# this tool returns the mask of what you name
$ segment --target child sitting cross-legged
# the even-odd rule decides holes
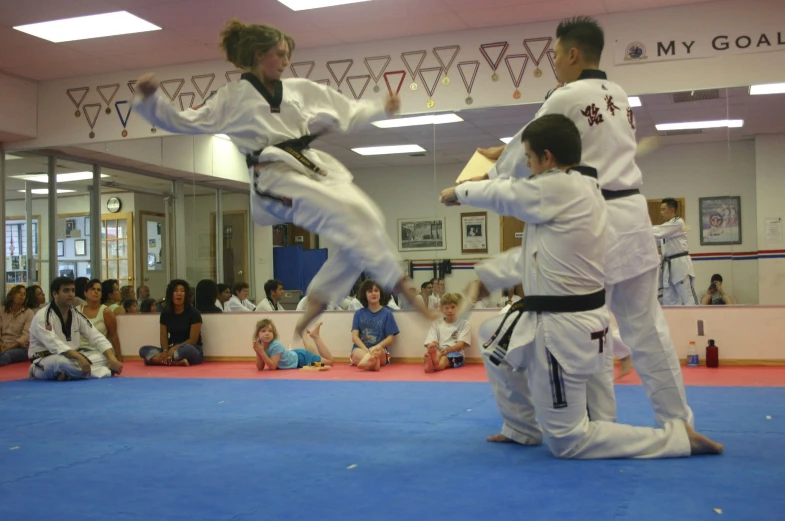
[[[467,320],[457,318],[458,309],[463,297],[456,293],[449,293],[442,296],[440,302],[440,310],[444,316],[431,324],[429,331],[425,340],[425,345],[427,352],[424,357],[424,369],[427,374],[449,368],[457,368],[464,365],[464,349],[470,345],[471,339],[471,326]]]

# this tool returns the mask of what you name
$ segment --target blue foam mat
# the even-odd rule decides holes
[[[668,460],[559,461],[545,447],[489,444],[483,438],[498,431],[500,421],[487,384],[474,383],[285,381],[121,378],[86,382],[9,382],[0,384],[0,517],[2,521],[58,519],[177,520],[375,520],[468,519],[517,520],[782,520],[785,510],[785,388],[687,388],[699,429],[726,445],[724,456]],[[652,424],[651,410],[640,387],[618,386],[619,420],[638,425]]]

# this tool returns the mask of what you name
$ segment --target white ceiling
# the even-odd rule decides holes
[[[272,24],[293,35],[299,48],[349,44],[427,34],[561,19],[579,14],[598,15],[708,2],[713,0],[380,0],[314,10],[294,12],[275,0],[0,0],[0,72],[34,80],[48,80],[83,76],[193,62],[221,59],[217,44],[218,34],[227,20],[235,16],[246,22]],[[115,11],[126,10],[161,27],[162,31],[54,44],[17,31],[11,27],[25,24]]]

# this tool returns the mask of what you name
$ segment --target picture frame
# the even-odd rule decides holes
[[[737,245],[742,243],[741,209],[740,196],[717,196],[699,198],[700,224],[700,245]]]
[[[447,248],[446,243],[446,221],[444,217],[427,217],[423,218],[406,218],[398,219],[398,251],[414,251],[443,250]]]
[[[487,212],[469,212],[460,214],[461,230],[461,248],[462,254],[488,254],[487,225]]]
[[[65,224],[65,237],[68,238],[72,237],[74,231],[77,229],[76,224],[76,220],[74,219],[66,219]]]
[[[90,231],[91,225],[90,216],[85,216],[84,218],[83,225],[84,234],[85,238],[90,236]]]
[[[65,253],[64,250],[64,241],[58,240],[57,243],[57,257],[63,257]]]
[[[87,256],[86,247],[86,239],[78,239],[74,241],[75,256]]]

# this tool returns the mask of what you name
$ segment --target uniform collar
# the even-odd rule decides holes
[[[569,169],[570,170],[578,172],[582,175],[594,178],[594,179],[598,179],[598,174],[596,169],[592,167],[586,166],[575,166]]]
[[[604,71],[597,69],[584,69],[579,76],[578,80],[591,79],[596,79],[607,80],[607,75]]]

